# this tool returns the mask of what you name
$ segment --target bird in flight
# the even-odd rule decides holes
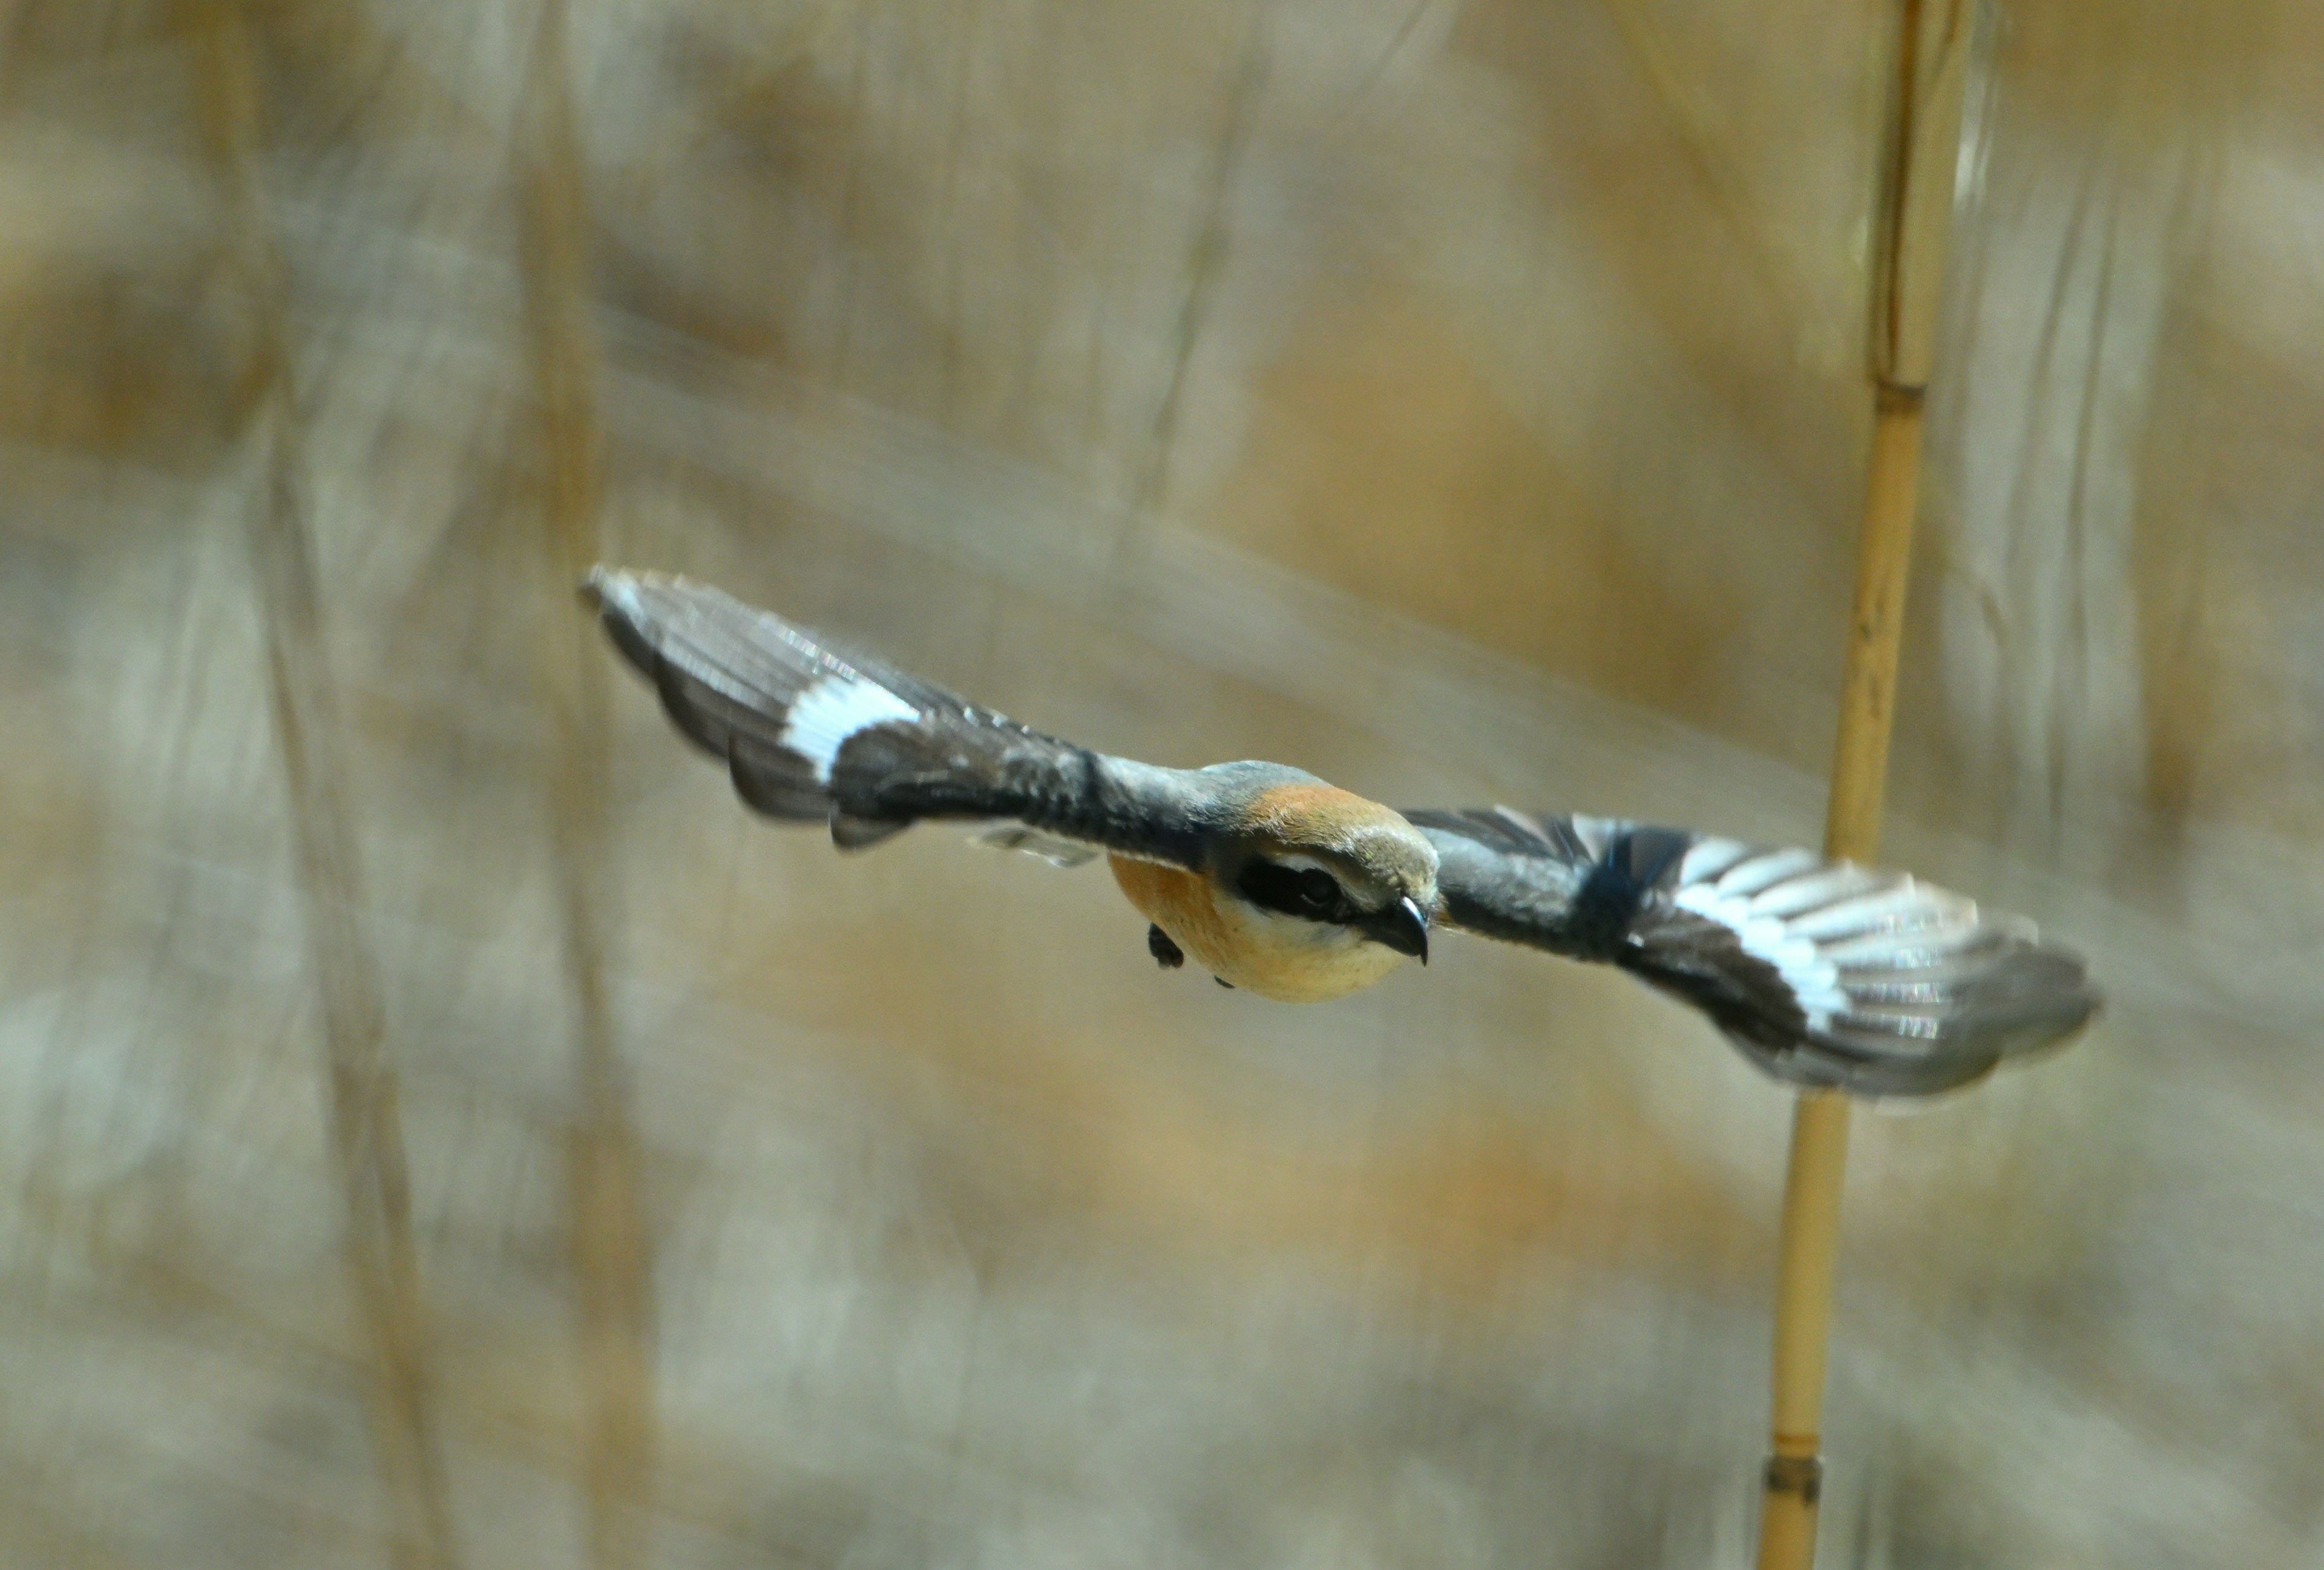
[[[1105,754],[1041,734],[877,660],[683,577],[598,568],[583,588],[619,651],[654,684],[676,727],[724,763],[744,804],[776,819],[824,823],[841,849],[863,849],[925,819],[975,823],[983,840],[1072,866],[1105,855],[1120,889],[1148,923],[1148,952],[1167,969],[1191,959],[1222,984],[1284,1002],[1328,1001],[1377,982],[1408,958],[1426,964],[1433,932],[1447,928],[1618,967],[1702,1011],[1760,1068],[1784,1082],[1876,1096],[1926,1095],[1974,1082],[2006,1059],[2063,1041],[2099,1004],[2080,957],[2040,940],[2033,925],[1898,873],[1624,820],[1493,809],[1396,811],[1285,764],[1249,760],[1185,771]]]

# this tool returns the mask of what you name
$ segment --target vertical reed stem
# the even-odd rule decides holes
[[[1925,386],[1931,362],[1969,55],[1968,6],[1958,0],[1899,0],[1888,153],[1884,176],[1869,339],[1876,426],[1860,535],[1858,572],[1849,630],[1825,842],[1828,856],[1862,861],[1877,854],[1919,478]],[[1821,1089],[1802,1094],[1795,1106],[1780,1226],[1772,1378],[1771,1439],[1762,1492],[1757,1570],[1809,1570],[1813,1564],[1822,1474],[1821,1414],[1849,1118],[1846,1096]]]
[[[273,244],[254,168],[260,132],[259,87],[254,53],[238,5],[220,0],[199,16],[204,131],[229,217],[230,273],[246,311],[252,346],[241,392],[266,441],[265,493],[249,520],[249,546],[267,640],[270,688],[310,956],[322,1011],[330,1141],[345,1213],[346,1264],[373,1361],[374,1430],[389,1516],[393,1563],[409,1570],[446,1570],[458,1563],[433,1413],[429,1357],[411,1223],[408,1173],[394,1072],[383,1057],[385,1026],[381,980],[362,912],[361,866],[347,798],[337,696],[328,665],[307,506],[303,432],[284,310],[286,269]]]
[[[554,722],[549,783],[575,1032],[578,1114],[568,1154],[568,1198],[582,1362],[589,1408],[584,1445],[591,1561],[599,1570],[624,1570],[645,1562],[654,1420],[653,1319],[641,1158],[625,1067],[617,1050],[605,974],[608,715],[604,655],[573,596],[598,553],[599,434],[595,392],[599,358],[588,311],[586,206],[569,86],[563,0],[544,0],[518,129],[519,251],[534,392],[540,412],[544,597],[550,614],[542,646],[542,687]]]

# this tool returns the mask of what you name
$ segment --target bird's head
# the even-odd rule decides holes
[[[1231,968],[1217,969],[1222,978],[1267,995],[1308,1001],[1337,996],[1380,979],[1404,956],[1426,961],[1429,917],[1437,901],[1437,857],[1433,845],[1399,814],[1379,804],[1305,776],[1260,785],[1245,799],[1220,837],[1210,871],[1216,903],[1234,937]]]

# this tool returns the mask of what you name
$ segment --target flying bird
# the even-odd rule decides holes
[[[621,654],[654,683],[677,728],[724,763],[743,803],[777,819],[823,823],[843,850],[869,847],[923,819],[975,823],[983,840],[1073,866],[1104,855],[1121,891],[1148,924],[1148,952],[1167,969],[1192,961],[1224,985],[1292,1002],[1331,1000],[1377,982],[1408,959],[1426,964],[1432,934],[1446,928],[1619,968],[1703,1012],[1752,1062],[1781,1081],[1874,1096],[1926,1095],[1977,1081],[2006,1058],[2061,1042],[2091,1018],[2099,1002],[2079,956],[2040,940],[2034,925],[1898,873],[1627,820],[1492,809],[1397,811],[1282,763],[1246,761],[1182,770],[1109,755],[1055,738],[706,586],[675,576],[597,568],[583,589]]]

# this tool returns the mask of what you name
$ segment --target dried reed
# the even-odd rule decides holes
[[[347,1265],[371,1348],[375,1382],[374,1421],[397,1564],[413,1570],[438,1570],[458,1564],[434,1414],[427,1329],[415,1257],[407,1161],[394,1070],[383,1055],[385,1024],[380,974],[363,915],[362,873],[346,789],[338,695],[327,663],[308,510],[308,476],[284,301],[285,268],[273,242],[254,166],[261,129],[261,83],[240,6],[226,0],[200,14],[204,131],[230,226],[231,279],[247,317],[251,348],[242,388],[265,444],[264,490],[250,513],[249,545],[266,632],[271,689],[314,979],[321,1004],[331,1146],[346,1214]]]
[[[599,426],[595,397],[599,356],[588,313],[586,203],[570,92],[563,0],[543,0],[516,135],[519,259],[534,395],[538,402],[543,595],[551,623],[540,642],[542,688],[554,720],[547,765],[567,977],[572,991],[578,1113],[568,1155],[567,1203],[588,1417],[584,1444],[592,1564],[618,1570],[645,1562],[654,1428],[653,1317],[638,1134],[631,1113],[629,1079],[616,1046],[606,983],[607,900],[600,880],[607,861],[607,700],[605,666],[590,622],[571,603],[576,586],[598,556]]]
[[[1824,841],[1827,855],[1866,861],[1877,853],[1919,477],[1923,413],[1971,42],[1969,0],[1900,0],[1869,338],[1876,420]],[[1794,1112],[1780,1227],[1772,1381],[1771,1445],[1764,1477],[1757,1564],[1760,1570],[1806,1570],[1813,1562],[1821,1477],[1821,1406],[1850,1108],[1840,1092],[1803,1093]]]

